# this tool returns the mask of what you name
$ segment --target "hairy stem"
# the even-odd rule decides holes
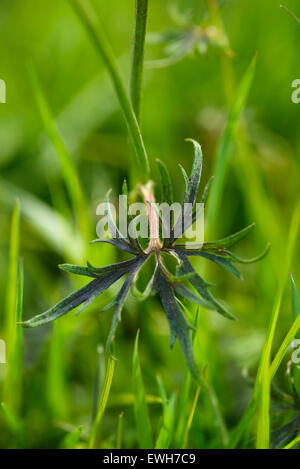
[[[141,106],[141,102],[143,82],[144,47],[145,43],[147,21],[148,5],[148,0],[136,0],[136,10],[135,25],[133,45],[132,55],[131,78],[130,89],[132,105],[138,122],[140,122]]]
[[[151,181],[145,186],[141,186],[141,190],[144,200],[147,205],[149,223],[150,233],[150,241],[149,246],[147,249],[147,254],[155,250],[160,250],[162,247],[159,237],[159,223],[158,216],[152,204],[156,203],[153,191],[153,184]]]
[[[127,92],[119,71],[113,52],[104,32],[98,21],[95,13],[88,0],[70,0],[70,1],[88,34],[103,60],[109,73],[121,106],[135,152],[139,171],[139,176],[142,181],[149,180],[150,170],[147,153],[145,147],[138,123]]]

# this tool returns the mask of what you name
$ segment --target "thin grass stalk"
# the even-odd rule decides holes
[[[67,188],[79,229],[83,236],[86,243],[90,242],[90,231],[89,227],[90,223],[87,213],[87,206],[83,192],[78,171],[68,151],[57,126],[52,113],[50,107],[44,94],[38,77],[33,67],[29,66],[29,74],[36,103],[47,134],[55,150],[61,164],[62,174]]]
[[[79,233],[74,233],[74,229],[66,218],[65,218],[46,203],[32,194],[0,178],[0,200],[3,205],[9,208],[14,207],[15,195],[16,193],[22,201],[21,210],[22,219],[25,219],[42,240],[46,242],[54,251],[60,255],[66,256],[71,263],[79,263],[85,255],[85,246]]]
[[[4,402],[0,403],[0,413],[2,413],[4,422],[5,422],[6,426],[15,438],[17,442],[18,446],[18,448],[21,448],[25,446],[26,435],[24,431],[24,426],[23,422]]]
[[[293,323],[291,327],[286,336],[281,344],[279,349],[276,354],[271,364],[270,368],[271,382],[275,376],[278,369],[283,360],[288,349],[292,341],[295,337],[300,327],[300,314]]]
[[[184,440],[184,442],[182,448],[185,449],[188,447],[188,442],[190,430],[193,422],[195,412],[199,397],[201,389],[199,386],[196,391],[192,406],[186,425]]]
[[[300,24],[300,19],[294,14],[286,7],[284,5],[280,5],[280,9],[281,8],[295,21],[299,26]]]
[[[123,433],[123,428],[124,414],[123,412],[119,415],[118,420],[117,434],[116,443],[116,449],[122,449]]]
[[[141,112],[141,106],[143,82],[144,49],[145,45],[146,30],[147,24],[148,0],[136,0],[136,8],[135,25],[133,45],[131,71],[130,92],[132,105],[138,122],[140,122]]]
[[[188,369],[186,368],[182,387],[181,388],[179,399],[178,414],[177,421],[174,438],[174,446],[177,448],[182,448],[184,440],[185,432],[186,421],[188,413],[188,407],[190,400],[189,395],[190,397],[191,383],[191,375]]]
[[[292,218],[287,246],[287,252],[285,262],[282,268],[282,276],[278,288],[278,292],[275,300],[267,334],[267,338],[263,349],[259,366],[255,387],[255,394],[259,401],[259,405],[257,427],[257,433],[256,446],[260,449],[269,449],[270,429],[269,415],[270,399],[270,394],[271,376],[270,367],[272,347],[283,295],[287,280],[299,231],[300,223],[300,202],[298,202]]]
[[[139,177],[142,182],[146,182],[149,178],[150,174],[150,168],[147,153],[137,119],[134,112],[131,102],[120,74],[113,52],[104,32],[102,26],[100,26],[96,14],[88,0],[70,0],[89,37],[94,44],[105,64],[109,73],[121,106],[136,155],[136,160],[139,170]]]
[[[105,383],[99,406],[97,415],[92,428],[89,444],[89,449],[99,449],[101,438],[100,440],[100,435],[102,420],[107,404],[110,393],[114,372],[115,364],[114,358],[110,356],[108,360],[107,370],[106,374]]]
[[[161,425],[159,433],[157,437],[155,445],[155,449],[168,449],[170,445],[172,438],[174,430],[175,415],[177,395],[174,392],[168,401],[164,386],[162,380],[159,375],[157,378],[161,397],[162,401],[163,412]]]
[[[21,407],[22,399],[22,395],[23,357],[23,331],[21,327],[17,327],[16,334],[16,340],[14,354],[14,384],[15,404],[15,408],[18,413]],[[24,259],[20,258],[18,268],[17,294],[16,315],[16,323],[22,322],[23,318],[23,302],[24,280],[24,271],[23,260]]]
[[[63,332],[62,328],[63,324],[56,322],[54,322],[53,327],[48,357],[47,376],[47,385],[46,392],[49,410],[55,419],[66,419],[68,414],[67,407],[66,387],[64,363],[63,341]]]
[[[225,448],[229,445],[229,437],[227,428],[221,411],[219,402],[213,387],[210,382],[210,378],[206,376],[208,371],[205,367],[205,376],[203,375],[198,377],[198,385],[206,394],[210,402],[214,424],[219,434],[222,446]],[[180,448],[184,444],[186,427],[186,422],[188,418],[188,413],[189,399],[192,382],[189,372],[186,372],[183,385],[178,424],[178,429],[175,435],[175,441],[180,444]],[[201,314],[196,313],[195,323],[198,329],[203,327],[203,322],[200,324],[199,318]],[[195,338],[196,334],[193,335],[193,345],[195,351]],[[208,328],[205,332],[209,333]],[[201,310],[199,306],[198,311]]]
[[[139,331],[138,331],[135,342],[133,357],[133,363],[132,367],[133,373],[133,386],[135,399],[134,400],[134,409],[138,440],[140,449],[148,449],[153,448],[153,443],[151,425],[147,404],[140,363],[138,346],[139,338]]]
[[[22,281],[22,276],[18,273],[19,265],[19,236],[20,214],[20,203],[17,198],[12,215],[10,237],[7,285],[5,316],[5,336],[6,346],[7,368],[7,374],[4,383],[3,396],[3,400],[8,407],[16,414],[19,400],[17,396],[21,389],[15,389],[15,380],[20,372],[19,363],[15,361],[15,357],[19,357],[20,353],[19,347],[21,346],[19,333],[17,329],[18,301],[20,294],[20,285],[23,290],[23,288],[18,281]]]
[[[210,233],[214,232],[216,223],[218,216],[225,184],[226,177],[228,169],[229,157],[236,131],[239,117],[244,108],[253,80],[256,66],[257,56],[255,55],[243,77],[230,110],[228,121],[220,144],[216,160],[214,175],[214,181],[209,198],[209,202],[206,217],[206,222]]]

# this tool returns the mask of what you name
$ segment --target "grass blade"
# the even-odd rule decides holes
[[[300,303],[299,296],[297,290],[292,274],[290,274],[291,285],[292,305],[292,310],[293,320],[296,321],[296,320],[300,314]],[[296,333],[295,338],[300,338],[300,329],[297,334]]]
[[[136,0],[135,30],[134,35],[132,59],[131,72],[131,81],[130,85],[131,93],[131,101],[138,122],[140,121],[141,107],[141,100],[143,80],[144,51],[146,33],[148,6],[148,0]]]
[[[89,239],[89,220],[87,214],[85,198],[82,189],[78,172],[76,167],[65,145],[57,127],[48,103],[42,89],[37,75],[32,65],[29,69],[29,73],[34,95],[39,111],[42,120],[46,131],[55,149],[61,165],[63,178],[66,184],[74,212],[77,220],[78,226],[87,243]]]
[[[146,399],[140,364],[138,348],[139,338],[139,331],[138,331],[135,342],[133,358],[133,385],[135,398],[134,403],[134,408],[136,425],[138,441],[140,449],[149,449],[153,448],[152,432],[150,420],[147,406]]]
[[[292,341],[295,337],[300,327],[300,315],[299,315],[294,322],[291,327],[282,343],[271,364],[270,368],[271,380],[273,379],[281,363],[284,358],[287,351]]]
[[[295,21],[299,26],[300,24],[300,19],[294,14],[286,7],[282,5],[280,5],[280,9],[281,8]]]
[[[113,380],[115,364],[115,360],[110,357],[108,360],[107,372],[106,373],[105,383],[98,411],[95,421],[93,425],[89,445],[89,449],[95,449],[99,448],[100,442],[100,433],[102,420],[107,404],[110,393],[112,381]]]
[[[176,394],[174,393],[171,397],[169,401],[167,401],[161,380],[159,377],[159,381],[161,390],[161,395],[163,403],[163,418],[162,425],[157,438],[155,446],[155,450],[162,449],[169,449],[174,430],[175,417],[176,401]]]
[[[113,52],[101,26],[99,24],[97,17],[88,0],[70,0],[89,36],[103,60],[109,73],[121,106],[129,132],[135,152],[139,169],[139,175],[142,181],[146,182],[149,178],[150,170],[147,153],[144,144],[143,140],[137,120],[127,92],[119,71],[117,65]]]
[[[266,339],[261,358],[255,386],[255,397],[258,401],[258,410],[257,433],[256,445],[258,449],[268,449],[270,442],[270,423],[269,418],[270,396],[270,386],[271,382],[270,363],[272,347],[284,290],[294,251],[295,245],[299,231],[300,219],[300,206],[298,202],[291,223],[287,247],[287,253],[284,266],[282,270],[282,275],[278,289],[278,293],[275,299]]]
[[[6,206],[13,207],[15,200],[15,194],[17,194],[21,202],[20,206],[22,218],[27,221],[34,230],[38,233],[42,240],[46,241],[51,248],[56,252],[67,257],[71,262],[81,262],[85,255],[85,245],[79,232],[74,233],[74,229],[67,219],[54,210],[47,204],[32,194],[0,179],[0,202]]]
[[[224,187],[227,170],[230,151],[233,141],[239,117],[246,103],[246,102],[254,76],[256,66],[257,56],[255,55],[242,80],[231,108],[228,120],[220,145],[217,156],[214,174],[215,177],[209,198],[209,202],[206,217],[206,222],[210,231],[214,231],[214,227],[219,211],[222,195],[224,191]]]
[[[15,414],[5,403],[1,403],[0,408],[2,411],[6,424],[10,431],[16,438],[20,447],[23,447],[22,446],[24,442],[24,427],[22,422]]]
[[[196,408],[200,393],[201,389],[199,386],[196,391],[192,406],[186,425],[185,433],[184,438],[183,449],[186,449],[188,445],[188,442],[189,434],[192,424]]]
[[[15,413],[17,413],[20,397],[20,384],[19,380],[21,359],[22,355],[22,333],[18,331],[16,325],[17,321],[17,317],[22,315],[23,276],[23,269],[19,267],[19,235],[20,213],[20,204],[17,198],[12,214],[9,249],[9,259],[7,283],[5,326],[5,333],[7,360],[7,375],[4,384],[4,400],[8,407]]]
[[[47,375],[46,379],[47,385],[46,389],[47,403],[51,414],[53,418],[63,420],[67,418],[68,412],[68,399],[66,391],[66,377],[65,363],[62,359],[64,340],[64,336],[60,322],[54,322],[53,327],[51,341],[49,347],[47,369]]]
[[[185,435],[186,422],[188,418],[189,397],[191,385],[191,375],[188,369],[186,368],[184,380],[183,385],[181,389],[179,399],[178,414],[174,438],[174,446],[177,448],[183,448],[183,446]]]
[[[122,449],[123,430],[123,425],[124,413],[122,412],[119,416],[118,421],[117,434],[116,445],[116,449]]]
[[[299,318],[300,314],[300,302],[298,293],[292,274],[290,274],[291,282],[292,307],[292,312],[293,320],[295,321]],[[296,389],[296,390],[300,390],[300,370],[297,364],[293,364],[292,371],[294,381],[294,385]],[[300,327],[299,329],[295,334],[295,339],[300,339]]]
[[[61,449],[73,449],[77,447],[75,446],[79,443],[83,429],[83,427],[84,426],[80,425],[73,431],[67,435],[65,437],[61,443],[60,448]]]

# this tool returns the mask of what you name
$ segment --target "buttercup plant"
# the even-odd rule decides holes
[[[163,221],[155,209],[154,183],[150,178],[148,158],[136,114],[140,107],[140,94],[135,91],[142,86],[142,66],[147,8],[147,1],[140,2],[145,8],[137,8],[137,17],[133,66],[136,72],[132,74],[131,89],[131,100],[127,93],[110,47],[92,11],[87,8],[87,3],[80,0],[71,1],[87,31],[104,59],[116,90],[128,127],[136,157],[139,182],[136,187],[147,207],[150,231],[146,246],[140,240],[121,233],[109,211],[107,210],[108,228],[118,236],[110,239],[96,239],[93,243],[108,243],[131,256],[128,260],[103,267],[94,267],[88,262],[86,266],[64,264],[59,266],[63,271],[93,279],[90,283],[76,291],[47,311],[20,324],[27,328],[34,328],[51,322],[78,307],[77,314],[84,310],[100,295],[121,278],[125,278],[119,293],[103,310],[114,308],[112,324],[107,343],[107,349],[111,354],[111,347],[126,299],[130,291],[140,300],[144,300],[151,295],[159,295],[170,325],[170,344],[172,348],[178,337],[190,370],[195,378],[199,379],[200,375],[194,359],[191,331],[193,327],[186,318],[181,299],[186,299],[197,305],[216,311],[227,319],[234,319],[233,315],[221,302],[214,298],[209,289],[212,285],[202,278],[193,268],[189,258],[195,256],[207,259],[219,265],[237,277],[242,278],[235,266],[236,263],[252,263],[264,258],[270,246],[260,255],[253,259],[241,259],[231,252],[231,248],[252,230],[253,224],[234,234],[217,241],[204,242],[202,246],[196,249],[188,249],[185,244],[180,244],[177,235],[178,224],[182,224],[181,217],[173,220],[169,237],[161,237]],[[189,139],[194,147],[194,160],[190,176],[182,169],[185,182],[184,197],[182,203],[182,212],[188,206],[192,226],[197,220],[199,213],[195,208],[201,177],[203,157],[201,147],[197,141]],[[163,162],[157,160],[161,178],[161,202],[173,205],[173,193],[169,173]],[[154,259],[154,268],[149,282],[144,291],[139,291],[138,280],[142,268],[150,258]],[[202,205],[207,202],[211,179],[205,189],[201,199]],[[127,184],[123,183],[123,195],[128,195]],[[169,266],[175,258],[177,268],[172,270]],[[181,226],[183,235],[191,226]],[[109,203],[109,194],[105,200]]]
[[[205,242],[201,248],[188,250],[185,245],[177,244],[175,233],[176,224],[181,223],[181,217],[175,221],[170,234],[170,238],[160,239],[161,226],[162,222],[152,205],[155,201],[153,195],[152,182],[141,188],[143,196],[149,207],[148,213],[150,230],[150,234],[147,247],[143,249],[138,239],[127,238],[120,232],[108,209],[109,221],[108,225],[112,232],[117,234],[117,238],[107,239],[96,239],[93,243],[103,242],[111,244],[120,250],[133,255],[129,260],[99,268],[93,266],[88,262],[86,267],[66,264],[60,265],[61,269],[67,272],[93,278],[92,282],[72,294],[44,313],[21,324],[25,327],[32,328],[46,324],[53,321],[80,306],[77,315],[86,308],[101,294],[122,277],[127,276],[118,294],[104,310],[115,308],[112,324],[107,343],[108,350],[111,351],[111,346],[126,298],[130,290],[141,299],[146,299],[149,295],[159,294],[170,325],[170,344],[172,348],[178,337],[188,365],[193,375],[198,377],[198,371],[194,360],[192,342],[190,332],[193,328],[187,320],[180,302],[181,297],[185,298],[196,304],[215,311],[227,318],[234,319],[233,315],[222,303],[215,299],[208,289],[211,285],[202,278],[193,268],[188,258],[193,255],[208,259],[224,268],[237,277],[242,278],[234,263],[252,263],[261,259],[266,255],[268,248],[259,256],[253,259],[241,259],[228,250],[249,233],[255,225],[253,224],[230,236],[214,242]],[[193,208],[195,204],[201,177],[202,165],[202,154],[201,147],[196,141],[192,140],[195,151],[194,161],[190,177],[185,179],[186,184],[183,203]],[[137,280],[141,269],[150,257],[155,258],[155,266],[150,280],[144,292],[140,292],[137,285]],[[162,202],[173,203],[173,197],[169,174],[163,163],[159,160],[162,186]],[[174,274],[168,270],[167,263],[168,257],[176,258],[177,264]],[[202,196],[201,202],[205,205],[208,195],[211,180],[206,187]],[[192,212],[192,223],[196,221],[198,214],[197,210]],[[195,289],[196,293],[187,287],[188,283]]]

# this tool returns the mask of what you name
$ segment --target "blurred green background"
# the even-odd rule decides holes
[[[190,170],[193,154],[184,138],[193,137],[202,144],[204,155],[203,185],[212,174],[217,150],[235,89],[257,50],[259,54],[254,82],[230,158],[230,165],[214,236],[225,236],[255,221],[257,228],[236,250],[240,254],[249,258],[271,241],[273,250],[262,263],[242,267],[242,282],[215,266],[207,266],[207,278],[216,284],[215,293],[230,305],[239,321],[232,323],[211,312],[203,314],[203,325],[197,335],[197,355],[201,365],[207,364],[229,429],[237,423],[251,393],[245,374],[254,375],[265,336],[285,252],[289,222],[299,195],[300,106],[291,102],[291,82],[299,76],[299,55],[300,29],[279,7],[279,2],[272,0],[223,0],[218,3],[233,54],[230,58],[220,49],[209,45],[206,54],[191,53],[170,67],[145,69],[142,126],[155,181],[159,178],[154,159],[161,158],[170,169],[176,200],[183,196],[183,182],[178,163]],[[96,208],[110,187],[117,196],[124,178],[129,176],[130,147],[126,127],[107,73],[67,0],[2,0],[0,4],[0,76],[7,84],[7,103],[0,105],[0,294],[0,339],[5,339],[5,325],[9,243],[12,211],[15,200],[19,196],[21,206],[20,251],[24,261],[24,319],[47,309],[84,282],[59,271],[57,265],[64,262],[84,263],[86,259],[99,266],[118,260],[114,248],[87,245],[79,236],[58,157],[46,135],[34,98],[27,70],[28,63],[33,64],[67,147],[78,170],[86,200],[86,212],[91,224],[89,240],[95,239]],[[100,388],[103,384],[105,358],[98,348],[105,344],[113,313],[98,314],[111,295],[105,294],[78,318],[71,312],[52,326],[24,332],[24,356],[20,387],[21,401],[14,424],[8,425],[7,420],[0,414],[0,447],[58,448],[68,433],[80,425],[84,426],[79,446],[85,445],[95,406],[95,383],[100,369]],[[137,447],[137,435],[132,407],[133,395],[131,374],[133,345],[137,330],[141,328],[140,359],[147,394],[158,396],[156,376],[161,375],[168,394],[181,389],[185,372],[184,358],[178,343],[172,352],[169,348],[169,332],[165,314],[155,298],[140,304],[130,297],[124,310],[116,341],[117,363],[110,396],[102,425],[102,447],[115,447],[118,417],[123,411],[123,447]],[[125,79],[128,84],[134,12],[134,0],[108,2],[96,0],[95,4],[117,57]],[[219,445],[205,398],[201,394],[187,445],[193,448],[211,448]],[[148,32],[180,31],[181,26],[174,22],[169,3],[151,0],[149,10]],[[204,20],[213,21],[209,15],[209,2],[198,0],[174,0],[173,4],[196,25]],[[290,296],[288,290],[280,314],[275,344],[280,344],[291,322]],[[161,59],[167,54],[163,46],[147,43],[145,61]],[[162,405],[153,402],[148,408],[154,430],[159,426]],[[291,267],[296,283],[300,284],[299,244]],[[286,0],[286,6],[300,16],[299,1]],[[0,365],[0,386],[4,383],[8,365]]]

